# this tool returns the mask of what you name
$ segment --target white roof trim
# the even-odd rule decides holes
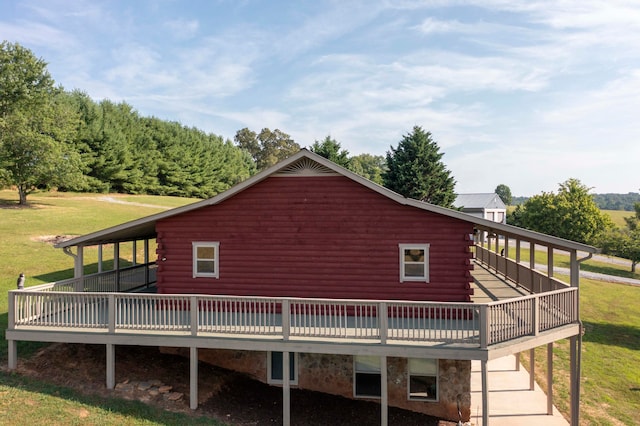
[[[87,246],[134,239],[155,238],[155,221],[171,217],[204,207],[215,205],[258,183],[271,176],[290,169],[295,163],[304,158],[311,160],[338,174],[348,178],[400,204],[414,207],[474,224],[480,229],[502,235],[519,237],[524,240],[557,248],[572,250],[580,250],[593,253],[598,252],[596,248],[588,245],[543,234],[473,216],[469,214],[404,197],[332,162],[325,158],[306,149],[303,149],[290,157],[223,192],[211,198],[125,223],[68,240],[54,245],[59,248],[78,246]]]

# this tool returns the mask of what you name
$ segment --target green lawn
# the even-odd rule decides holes
[[[31,207],[16,208],[17,193],[10,191],[0,191],[0,230],[2,237],[0,250],[0,320],[0,362],[6,366],[7,347],[4,335],[7,324],[7,290],[15,288],[18,273],[25,272],[28,286],[72,276],[73,260],[60,250],[40,241],[40,237],[54,235],[79,235],[162,211],[159,207],[175,207],[198,200],[167,197],[133,196],[112,196],[120,200],[137,204],[110,203],[97,199],[106,195],[53,193],[35,194],[30,197]],[[583,349],[582,425],[607,425],[634,424],[640,410],[640,287],[612,284],[583,279],[581,289],[582,319],[586,328]],[[37,382],[15,374],[0,372],[0,419],[11,419],[12,424],[111,424],[115,425],[152,424],[216,424],[212,420],[172,413],[164,413],[138,402],[84,396],[68,389]],[[568,415],[568,354],[566,341],[555,345],[555,401],[560,410]],[[583,268],[628,277],[627,269],[589,260]],[[27,356],[42,344],[19,343],[19,357]],[[545,351],[541,349],[536,352],[541,366],[537,369],[540,381],[545,379]],[[568,257],[559,256],[556,263],[559,267],[568,265]],[[546,263],[546,254],[536,252],[536,262]],[[123,250],[122,256],[126,258],[131,253]],[[528,260],[528,252],[524,251],[522,257]],[[88,251],[87,259],[96,254]]]
[[[624,219],[626,217],[630,217],[634,216],[635,212],[618,210],[602,210],[602,212],[607,213],[614,223],[616,225],[620,227],[625,227],[626,223]]]
[[[2,236],[0,249],[0,307],[0,361],[5,367],[7,360],[7,346],[5,338],[7,323],[7,290],[14,289],[19,272],[24,272],[27,278],[27,285],[34,285],[53,280],[73,277],[73,260],[59,249],[54,249],[52,245],[39,241],[40,237],[54,235],[79,235],[162,211],[156,207],[143,207],[136,205],[105,202],[95,199],[106,195],[54,193],[34,194],[29,197],[30,207],[17,208],[17,194],[13,191],[0,191],[0,232]],[[220,424],[211,419],[160,411],[142,403],[113,398],[106,400],[96,397],[87,397],[65,388],[41,383],[3,370],[0,374],[0,424],[11,418],[11,424],[38,425],[64,424],[101,425],[153,425]],[[128,202],[155,205],[168,208],[183,205],[197,200],[173,197],[113,196]],[[43,344],[26,342],[19,342],[19,357],[27,356]],[[124,250],[123,257],[131,256]]]
[[[636,425],[640,405],[640,287],[607,283],[591,280],[581,279],[581,316],[585,329],[583,340],[582,365],[581,425]],[[569,362],[568,341],[562,341],[554,344],[554,403],[565,416],[569,416],[569,381],[568,374]],[[546,350],[540,347],[536,352],[536,377],[539,383],[546,382]],[[525,353],[523,365],[528,366]]]

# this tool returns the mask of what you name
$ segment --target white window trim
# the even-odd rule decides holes
[[[193,278],[202,277],[215,278],[219,278],[219,242],[192,242],[192,266]],[[203,273],[197,271],[197,249],[200,247],[214,247],[215,256],[213,260],[214,264],[214,273]]]
[[[407,358],[407,399],[411,401],[435,402],[439,402],[440,385],[439,384],[439,360],[435,358],[436,366],[436,370],[435,374],[436,382],[436,394],[435,398],[427,398],[411,397],[410,387],[411,383],[411,377],[412,375],[409,363],[409,358]],[[428,375],[416,373],[415,376],[431,376],[433,375]]]
[[[283,382],[283,380],[275,379],[272,378],[272,353],[270,350],[267,354],[267,383],[270,384],[281,385]],[[294,364],[294,368],[295,378],[290,378],[290,385],[297,385],[298,383],[299,370],[298,367],[298,352],[294,353],[290,352],[289,355],[293,360]]]
[[[423,244],[399,244],[399,266],[400,282],[410,281],[415,282],[429,282],[429,254],[430,244],[425,243]],[[408,249],[423,250],[424,250],[425,254],[424,259],[425,277],[414,277],[405,275],[405,266],[404,251]]]
[[[379,376],[379,380],[381,380],[381,376],[380,365],[377,373],[373,372],[365,372],[357,370],[357,359],[358,355],[353,355],[353,392],[354,398],[359,399],[381,399],[381,396],[371,395],[361,395],[357,394],[356,389],[357,389],[356,382],[358,373],[365,374],[369,374],[373,375],[376,374]]]

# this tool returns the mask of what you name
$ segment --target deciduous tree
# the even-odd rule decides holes
[[[635,215],[631,217],[625,217],[626,225],[624,228],[616,228],[607,233],[600,241],[600,246],[603,253],[627,259],[631,261],[631,272],[635,273],[637,264],[640,263],[640,203],[634,204]]]
[[[3,184],[17,187],[19,194],[20,205],[27,204],[27,195],[39,188],[48,188],[82,178],[80,157],[68,144],[77,128],[78,120],[76,113],[62,97],[60,89],[54,87],[54,82],[48,72],[44,61],[35,57],[31,51],[17,44],[1,42],[0,49],[0,178]]]
[[[273,130],[264,127],[258,135],[247,128],[238,131],[234,139],[238,147],[242,148],[249,153],[254,160],[258,170],[263,170],[298,152],[301,148],[289,135],[277,129]]]
[[[589,244],[595,244],[603,233],[609,230],[613,225],[609,217],[602,213],[589,193],[590,189],[576,179],[570,179],[560,185],[558,193],[544,193],[531,197],[524,204],[518,205],[509,219],[510,223],[514,225],[566,239]]]
[[[391,147],[386,156],[387,169],[383,175],[384,186],[407,197],[450,208],[456,197],[454,191],[455,181],[450,172],[442,161],[443,154],[429,132],[425,132],[421,127],[415,126],[410,134],[405,135],[396,148]]]
[[[384,156],[367,154],[365,153],[350,158],[349,169],[354,172],[380,185],[383,184],[382,176],[386,169],[386,161]]]

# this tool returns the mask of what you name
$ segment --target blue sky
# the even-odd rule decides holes
[[[247,126],[256,132],[265,127],[286,131],[303,147],[330,135],[352,154],[368,153],[383,155],[417,124],[432,133],[444,154],[443,160],[457,181],[456,192],[492,192],[498,184],[507,184],[515,195],[531,195],[558,190],[558,183],[577,177],[595,193],[640,192],[640,2],[633,0],[521,0],[273,1],[79,0],[0,0],[0,39],[20,43],[48,62],[53,79],[67,89],[80,89],[96,100],[127,101],[142,115],[172,120],[232,139],[236,131]]]

